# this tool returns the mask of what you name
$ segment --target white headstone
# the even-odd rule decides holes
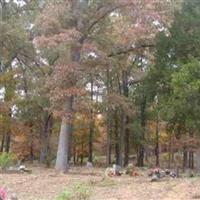
[[[92,168],[93,166],[94,165],[90,162],[87,162],[86,165],[87,168]]]

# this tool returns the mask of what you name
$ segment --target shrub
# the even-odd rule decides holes
[[[14,155],[9,153],[3,153],[1,154],[0,155],[0,165],[1,169],[4,169],[10,166],[14,161]]]

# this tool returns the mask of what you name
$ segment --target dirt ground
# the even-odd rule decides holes
[[[0,174],[0,186],[4,187],[8,190],[17,194],[19,200],[53,200],[63,191],[74,184],[79,183],[85,183],[89,185],[91,189],[91,195],[90,200],[179,200],[200,199],[200,177],[189,178],[167,179],[157,182],[150,182],[149,178],[144,174],[137,177],[132,177],[124,175],[120,177],[116,177],[109,179],[104,179],[104,169],[98,169],[72,168],[68,174],[56,173],[53,169],[49,169],[34,167],[32,170],[32,174]]]

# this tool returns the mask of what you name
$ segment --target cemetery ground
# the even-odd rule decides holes
[[[85,167],[72,167],[67,174],[58,173],[53,169],[48,169],[43,167],[33,166],[29,166],[33,172],[30,174],[26,173],[20,174],[15,173],[11,174],[6,173],[4,174],[0,174],[0,185],[12,192],[16,193],[19,200],[70,200],[67,196],[69,192],[73,193],[74,187],[78,188],[80,192],[80,196],[73,198],[73,200],[113,200],[177,200],[200,199],[200,177],[186,178],[178,178],[174,179],[168,178],[164,178],[157,182],[150,182],[147,170],[138,170],[139,176],[133,176],[125,175],[109,178],[105,176],[105,168],[94,168],[88,169]]]

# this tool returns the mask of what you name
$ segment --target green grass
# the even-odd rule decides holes
[[[0,165],[1,169],[5,169],[13,164],[15,157],[13,154],[7,153],[1,153],[0,156]]]
[[[60,194],[59,195],[56,199],[57,200],[88,200],[91,194],[91,190],[90,188],[87,184],[83,183],[79,183],[75,184],[72,188],[67,189]]]

